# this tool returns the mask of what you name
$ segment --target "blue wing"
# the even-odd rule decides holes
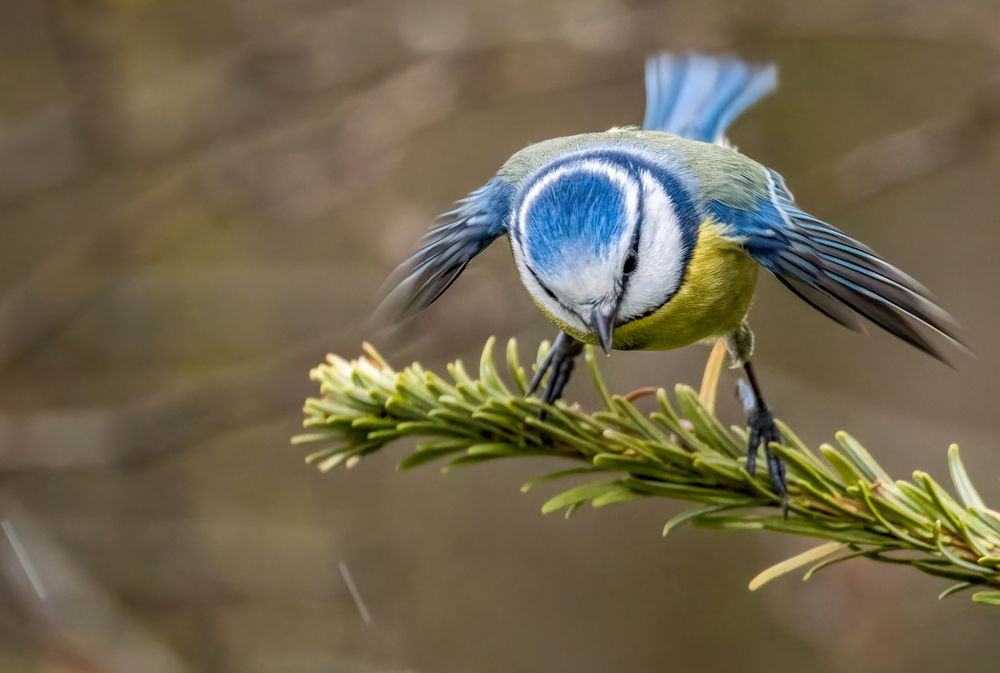
[[[768,194],[761,199],[756,210],[739,209],[714,201],[708,206],[715,217],[730,226],[748,254],[769,271],[792,292],[821,312],[843,325],[853,329],[861,329],[857,315],[863,316],[896,336],[938,359],[947,361],[928,337],[928,331],[936,332],[961,345],[954,320],[936,304],[928,291],[916,281],[884,260],[867,246],[830,225],[808,214],[797,206],[779,174],[769,169],[767,173]]]
[[[422,247],[401,264],[390,277],[389,282],[394,287],[385,298],[377,313],[391,312],[400,318],[407,317],[426,308],[451,286],[472,259],[497,238],[507,232],[507,219],[514,187],[500,178],[494,177],[488,183],[457,202],[456,208],[441,215],[442,223],[429,230],[421,240]]]
[[[679,55],[661,54],[648,59],[646,63],[646,109],[643,125],[644,129],[664,131],[692,139],[715,143],[724,142],[724,131],[740,114],[777,87],[777,71],[774,65],[753,65],[737,59],[713,57],[697,54]]]

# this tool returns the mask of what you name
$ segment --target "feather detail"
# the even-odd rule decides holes
[[[830,318],[851,329],[860,329],[856,314],[862,316],[901,339],[936,358],[946,362],[944,355],[928,337],[928,331],[938,333],[957,345],[962,346],[955,320],[937,305],[927,289],[862,243],[800,209],[776,172],[767,169],[769,194],[756,212],[728,218],[746,251],[793,293]],[[731,209],[716,205],[715,212],[731,214]]]
[[[724,133],[728,126],[747,109],[777,87],[777,71],[774,65],[753,65],[735,58],[715,57],[698,54],[674,55],[665,53],[649,58],[646,63],[646,109],[643,127],[648,130],[664,131],[692,139],[725,145]]]
[[[497,238],[507,232],[507,222],[513,186],[499,178],[493,178],[488,183],[457,203],[455,208],[439,216],[444,222],[430,229],[421,239],[422,246],[392,273],[386,283],[391,289],[385,296],[376,312],[376,316],[389,316],[396,319],[405,319],[425,309],[440,297],[458,278],[472,259]]]

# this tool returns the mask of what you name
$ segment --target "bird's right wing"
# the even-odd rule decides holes
[[[777,87],[777,68],[772,64],[751,64],[735,58],[715,57],[698,54],[675,55],[665,53],[646,59],[646,107],[643,129],[664,131],[694,140],[725,144],[724,134],[728,126],[743,112]]]
[[[386,283],[391,288],[375,314],[400,319],[409,317],[426,308],[445,292],[464,270],[471,260],[497,238],[507,232],[507,220],[514,188],[510,183],[496,176],[486,184],[459,201],[454,209],[441,215],[442,223],[430,229],[421,240],[422,246],[396,269]]]

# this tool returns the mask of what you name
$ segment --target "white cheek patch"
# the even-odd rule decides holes
[[[561,300],[572,306],[593,303],[609,294],[609,279],[613,282],[615,275],[615,266],[609,263],[600,264],[596,263],[588,265],[581,264],[575,268],[568,268],[562,273],[548,280],[551,289],[558,294]],[[581,260],[587,257],[580,256]]]
[[[638,263],[628,282],[625,294],[620,305],[619,319],[624,320],[641,315],[657,308],[678,289],[684,274],[685,255],[683,235],[674,203],[660,182],[644,170],[641,174],[644,202],[642,226],[638,249]]]

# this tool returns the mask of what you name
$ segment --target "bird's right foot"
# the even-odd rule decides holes
[[[544,404],[552,404],[560,398],[568,382],[574,367],[575,359],[583,350],[583,344],[564,332],[560,332],[554,341],[548,353],[534,374],[529,384],[526,396],[534,394],[539,387],[546,374],[550,373],[540,399]]]

